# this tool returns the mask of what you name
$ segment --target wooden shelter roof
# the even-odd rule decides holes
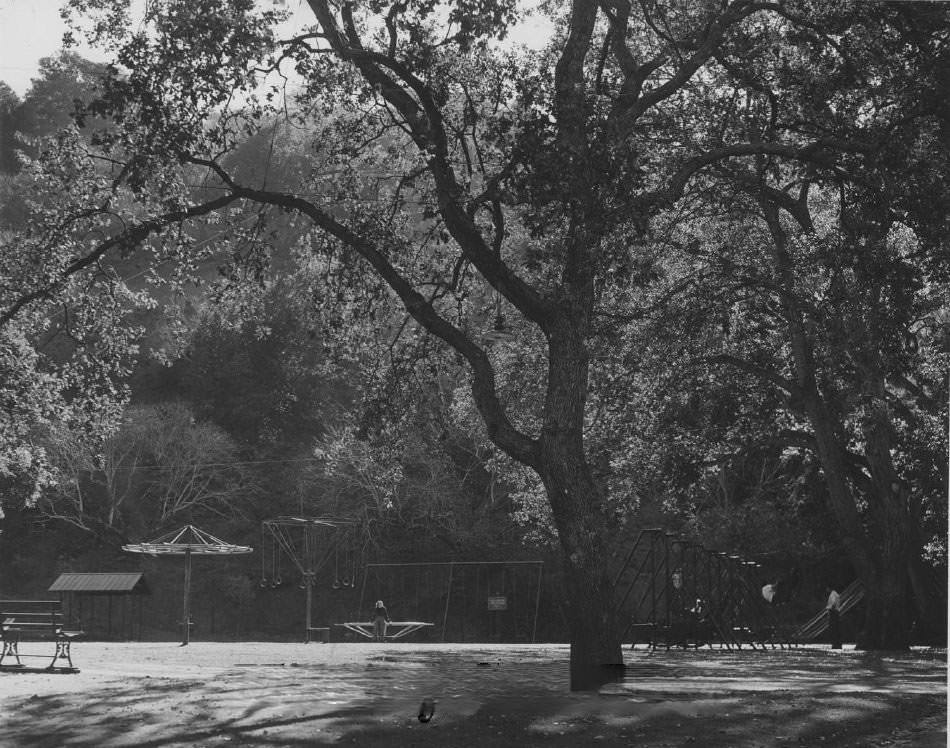
[[[121,593],[145,591],[145,583],[142,573],[103,572],[105,573],[62,573],[49,588],[49,592],[106,592]]]

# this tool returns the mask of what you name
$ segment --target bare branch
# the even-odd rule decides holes
[[[710,356],[705,356],[695,360],[699,362],[703,362],[727,365],[754,376],[778,387],[793,397],[800,397],[800,388],[792,381],[782,376],[776,371],[756,364],[731,354],[718,354]]]

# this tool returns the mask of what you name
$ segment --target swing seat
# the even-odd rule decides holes
[[[329,643],[330,639],[330,627],[310,627],[308,630],[307,642],[312,642]]]

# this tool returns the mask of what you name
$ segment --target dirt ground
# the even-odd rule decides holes
[[[758,651],[628,651],[626,677],[596,693],[570,693],[567,678],[568,648],[560,645],[505,645],[218,643],[106,643],[77,641],[72,648],[78,674],[0,671],[0,746],[96,746],[317,746],[321,745],[479,747],[522,746],[826,746],[924,748],[947,745],[947,652],[922,649],[894,657],[820,648]],[[436,699],[435,717],[425,725],[415,718],[424,696]],[[21,644],[23,652],[45,651],[49,643]],[[43,667],[46,661],[34,659],[28,664]]]

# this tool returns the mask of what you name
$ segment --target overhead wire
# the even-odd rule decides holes
[[[145,465],[115,466],[114,470],[162,469],[167,470],[176,469],[180,469],[184,467],[229,467],[241,465],[266,464],[277,464],[311,462],[318,462],[324,459],[319,457],[310,457],[306,458],[292,458],[249,460],[238,460],[219,462],[205,462],[183,463],[172,465],[161,465],[157,464]]]

